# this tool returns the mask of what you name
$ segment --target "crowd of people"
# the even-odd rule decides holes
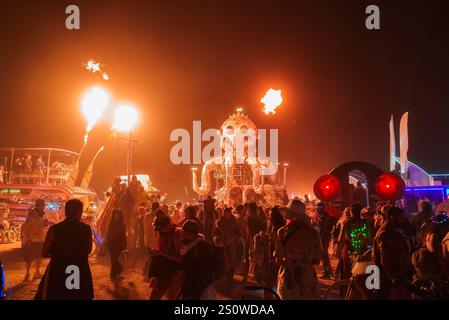
[[[316,203],[310,212],[310,202],[295,198],[285,206],[260,206],[255,203],[240,204],[234,207],[218,204],[211,196],[196,204],[178,202],[170,206],[149,198],[139,181],[134,176],[128,187],[117,180],[112,187],[113,205],[103,247],[110,255],[110,278],[112,282],[122,281],[125,268],[134,268],[138,260],[143,262],[142,274],[151,289],[149,299],[216,299],[216,283],[224,283],[224,290],[230,295],[238,285],[237,279],[242,279],[243,285],[253,281],[262,287],[275,288],[282,299],[320,299],[319,284],[315,266],[322,264],[321,279],[350,279],[353,262],[362,259],[370,260],[380,268],[381,286],[372,297],[378,299],[406,299],[412,297],[404,285],[412,280],[432,275],[446,282],[449,278],[449,219],[446,212],[434,212],[431,203],[423,199],[419,204],[419,213],[408,219],[401,208],[392,204],[379,204],[375,210],[365,207],[359,202],[353,202],[338,218],[332,215],[324,203]],[[50,257],[51,261],[39,288],[37,298],[93,298],[92,280],[87,259],[92,247],[91,228],[81,222],[82,203],[72,199],[66,203],[66,220],[50,227],[46,235],[43,230],[48,226],[43,214],[42,204],[39,200],[29,214],[23,228],[23,247],[27,263],[25,281],[29,281],[31,262],[36,261],[34,277],[40,277],[40,257]],[[67,290],[62,285],[66,275],[61,267],[70,264],[82,266],[85,292]],[[339,260],[334,271],[331,263],[332,255]],[[68,235],[84,240],[69,242]]]

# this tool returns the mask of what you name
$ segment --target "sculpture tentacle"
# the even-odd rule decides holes
[[[221,157],[220,157],[209,160],[205,163],[202,169],[201,176],[201,183],[199,187],[198,185],[197,176],[195,171],[192,171],[193,184],[193,188],[196,193],[200,195],[206,195],[210,192],[211,188],[211,181],[210,174],[215,170],[216,170],[221,163]]]

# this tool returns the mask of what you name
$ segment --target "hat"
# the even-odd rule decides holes
[[[183,223],[182,228],[181,226],[183,232],[194,234],[198,234],[200,230],[199,224],[196,221],[192,220],[188,220]]]
[[[306,206],[305,205],[302,201],[298,199],[293,199],[295,200],[291,200],[287,206],[287,207],[292,214],[296,216],[300,215],[305,214],[306,210]]]
[[[159,231],[165,227],[169,225],[170,225],[171,221],[170,221],[169,217],[165,216],[161,217],[158,217],[154,219],[153,226],[155,231]]]
[[[281,207],[280,206],[279,211],[284,218],[288,220],[293,220],[301,217],[302,216],[306,216],[306,208],[304,203],[298,199],[293,199],[295,200],[291,200],[287,206],[288,207]]]

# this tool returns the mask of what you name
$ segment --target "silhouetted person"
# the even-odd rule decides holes
[[[182,257],[181,264],[184,275],[181,287],[182,299],[187,300],[197,300],[203,298],[213,298],[213,296],[207,295],[205,291],[214,281],[213,272],[213,265],[212,246],[204,240],[204,236],[199,233],[199,224],[193,220],[188,220],[183,223],[181,230],[181,237],[182,241],[181,254]],[[208,291],[213,293],[213,289]]]
[[[215,200],[208,196],[204,201],[204,209],[198,213],[198,218],[200,221],[206,240],[212,243],[213,241],[213,235],[217,218],[218,220],[218,213],[214,206]]]
[[[110,273],[110,279],[113,281],[118,280],[119,276],[123,271],[123,266],[119,263],[119,258],[122,251],[126,250],[127,245],[126,232],[126,227],[123,220],[123,214],[121,210],[113,210],[112,214],[111,221],[107,235],[106,246],[109,251],[110,255],[111,268]]]
[[[317,206],[318,220],[315,228],[317,231],[321,240],[323,249],[321,262],[323,267],[323,273],[320,278],[329,279],[333,276],[328,251],[331,238],[331,233],[333,228],[337,222],[336,218],[330,216],[326,210],[324,203],[318,203]]]
[[[429,201],[425,200],[421,200],[418,204],[418,208],[419,212],[413,216],[411,222],[413,230],[413,233],[415,237],[415,243],[418,248],[422,247],[424,245],[425,235],[429,230],[430,226],[432,222],[431,219],[433,214],[433,210],[432,205]]]
[[[41,277],[40,270],[42,249],[45,238],[45,230],[49,223],[46,217],[45,212],[46,202],[42,199],[37,199],[35,202],[35,206],[31,209],[27,216],[26,220],[22,227],[22,249],[24,254],[26,266],[26,274],[23,282],[30,281],[30,270],[32,262],[35,261],[35,271],[33,279],[37,279]]]
[[[45,240],[42,252],[42,257],[47,258],[51,258],[46,270],[45,274],[40,283],[35,299],[38,300],[90,300],[94,297],[92,278],[88,260],[88,257],[92,249],[92,235],[90,226],[81,222],[81,218],[83,211],[83,203],[77,199],[68,200],[65,206],[65,211],[66,219],[62,222],[50,227]]]

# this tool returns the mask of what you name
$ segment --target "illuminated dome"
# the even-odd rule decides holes
[[[245,133],[246,130],[251,129],[253,129],[257,134],[257,127],[254,122],[245,115],[242,111],[238,109],[237,112],[230,115],[228,119],[222,124],[220,131],[221,134],[225,133],[230,135],[234,134],[237,130],[242,130],[242,133]]]

